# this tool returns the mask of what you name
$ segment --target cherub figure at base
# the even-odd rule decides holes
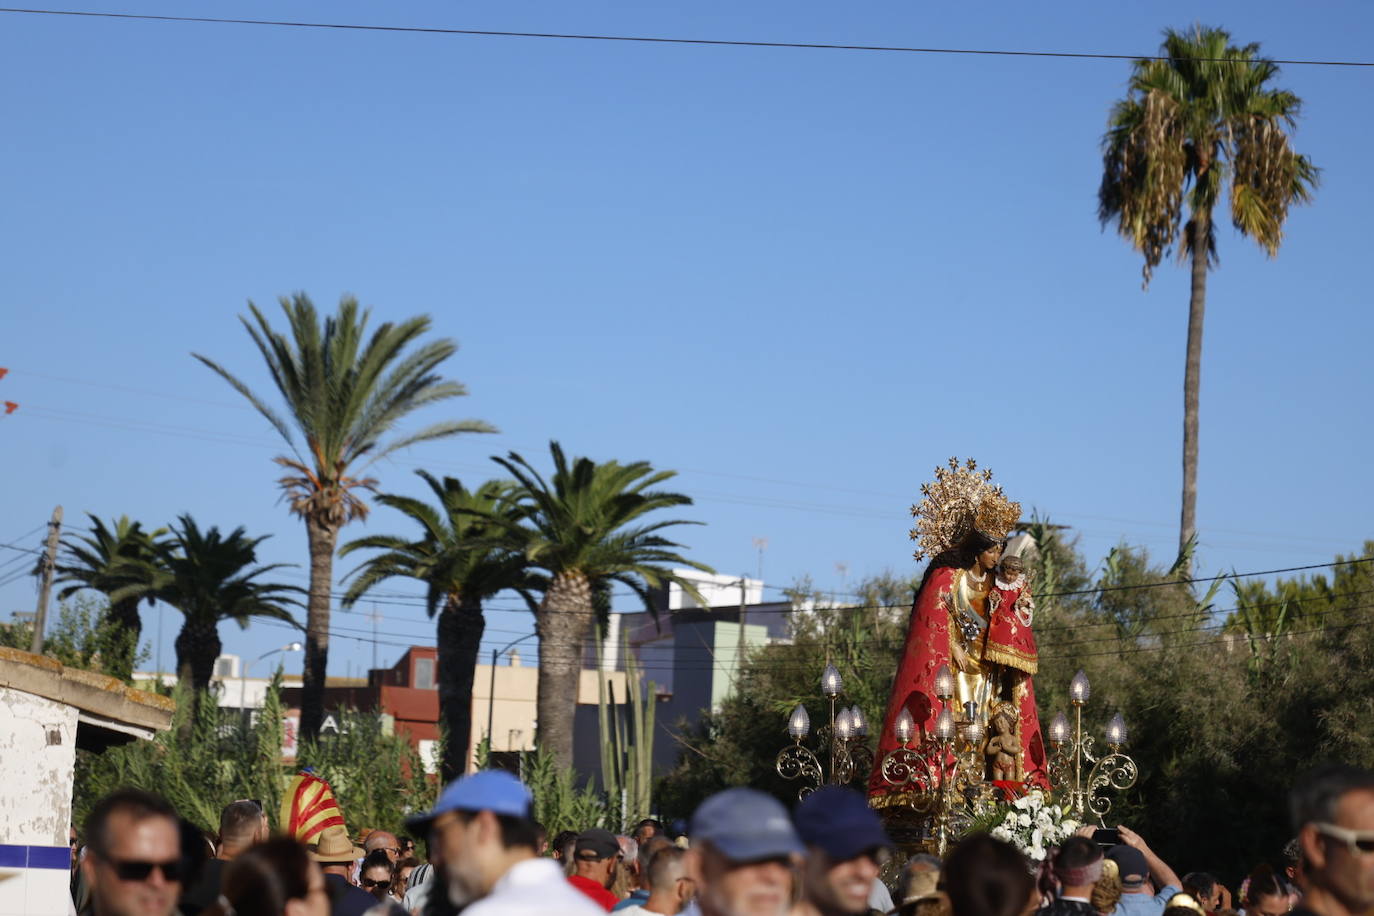
[[[992,781],[1014,781],[1018,779],[1017,759],[1021,753],[1021,741],[1017,731],[1018,716],[1015,707],[1009,703],[1001,703],[995,710],[990,721],[991,733],[986,741],[983,752],[987,761],[987,767]]]

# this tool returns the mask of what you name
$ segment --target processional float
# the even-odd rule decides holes
[[[913,607],[910,627],[881,731],[870,736],[869,719],[857,704],[846,706],[841,673],[828,663],[819,681],[829,714],[812,738],[809,711],[800,703],[787,718],[791,741],[778,752],[774,768],[781,777],[799,782],[799,799],[825,784],[867,786],[871,804],[881,812],[890,835],[905,851],[927,850],[943,856],[951,840],[1033,789],[1048,793],[1077,820],[1103,817],[1111,807],[1110,793],[1130,789],[1139,777],[1135,762],[1123,752],[1128,729],[1118,713],[1106,727],[1106,753],[1098,753],[1093,735],[1083,732],[1083,710],[1091,694],[1087,676],[1080,670],[1069,685],[1073,720],[1058,712],[1049,729],[1050,752],[1046,754],[1031,680],[1038,668],[1033,632],[1034,603],[1023,563],[1034,542],[1027,534],[1006,540],[1019,526],[1020,508],[991,483],[991,472],[951,459],[922,490],[923,500],[911,509],[918,522],[910,535],[921,544],[915,558],[931,560]]]

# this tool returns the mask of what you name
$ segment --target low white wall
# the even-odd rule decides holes
[[[10,688],[0,687],[0,916],[65,916],[69,910],[69,849],[67,837],[70,824],[77,717],[76,708]]]

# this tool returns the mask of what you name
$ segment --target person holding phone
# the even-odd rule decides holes
[[[1126,825],[1119,825],[1117,829],[1122,843],[1108,850],[1107,857],[1117,862],[1122,883],[1122,895],[1112,916],[1161,916],[1170,899],[1181,891],[1181,882],[1174,870],[1150,849],[1143,839]],[[1152,889],[1150,881],[1158,891]]]

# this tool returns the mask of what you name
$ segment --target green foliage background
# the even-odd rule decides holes
[[[81,825],[94,802],[112,790],[128,785],[156,792],[167,798],[186,819],[208,833],[217,831],[222,807],[240,798],[262,801],[273,830],[277,829],[281,800],[288,778],[301,767],[309,766],[331,785],[352,835],[364,828],[384,828],[401,833],[405,816],[432,806],[437,786],[426,778],[419,758],[404,737],[388,733],[379,715],[345,709],[340,715],[340,733],[301,747],[296,765],[282,764],[283,716],[279,674],[268,692],[264,706],[249,724],[236,710],[222,710],[212,701],[194,705],[181,689],[171,692],[178,704],[171,729],[148,740],[111,748],[100,754],[78,751],[73,806],[73,822]],[[190,729],[181,728],[191,716]]]
[[[1059,710],[1068,711],[1067,686],[1076,670],[1084,669],[1092,685],[1084,726],[1100,737],[1111,715],[1120,711],[1131,730],[1128,751],[1141,767],[1139,784],[1116,803],[1106,821],[1132,825],[1180,873],[1207,869],[1235,884],[1261,860],[1276,864],[1289,835],[1285,799],[1296,774],[1326,759],[1374,764],[1374,562],[1344,562],[1374,555],[1374,542],[1319,575],[1178,585],[1176,569],[1155,565],[1143,549],[1119,546],[1092,571],[1059,529],[1039,522],[1031,527],[1041,551],[1034,570],[1040,673],[1034,681],[1043,725]],[[887,575],[860,584],[855,608],[798,612],[793,644],[765,646],[751,654],[741,675],[740,689],[690,731],[677,724],[684,747],[678,766],[662,777],[657,793],[665,817],[686,817],[704,797],[729,785],[754,785],[795,804],[797,784],[784,781],[774,771],[774,756],[787,741],[786,714],[797,702],[806,702],[815,726],[827,715],[817,680],[828,658],[845,677],[843,704],[858,704],[878,728],[902,646],[917,580]],[[816,598],[804,582],[795,598]]]

